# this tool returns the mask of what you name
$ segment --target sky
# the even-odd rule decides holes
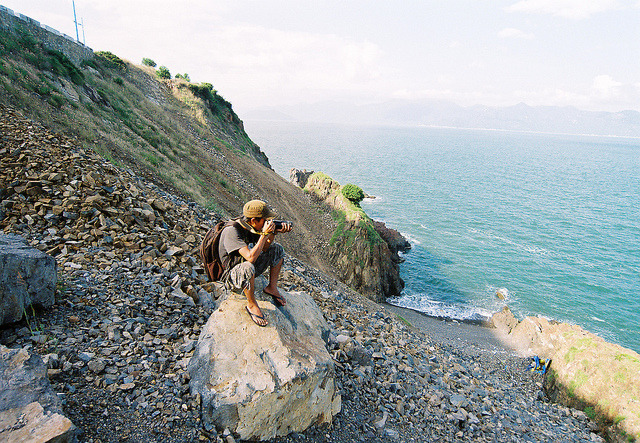
[[[231,103],[238,114],[261,108],[339,100],[360,105],[395,99],[429,99],[450,101],[460,105],[510,106],[522,102],[532,106],[573,106],[583,110],[618,111],[630,109],[640,111],[640,0],[323,0],[189,0],[75,0],[80,39],[95,51],[107,50],[138,65],[145,56],[169,68],[171,74],[187,73],[193,82],[208,82]],[[75,38],[72,0],[0,0],[0,4]]]

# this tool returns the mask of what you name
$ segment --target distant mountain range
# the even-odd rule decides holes
[[[463,107],[450,102],[440,101],[425,101],[394,100],[385,102],[363,105],[354,105],[343,102],[331,101],[308,104],[256,109],[244,113],[241,118],[249,120],[294,121],[383,125],[435,126],[465,128],[474,128],[536,132],[619,136],[626,137],[640,137],[640,112],[636,111],[605,112],[583,111],[573,107],[529,106],[523,103],[507,107],[491,107],[479,105],[468,107]]]

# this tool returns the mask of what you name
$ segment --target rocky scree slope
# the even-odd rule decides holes
[[[194,203],[189,203],[79,147],[76,141],[21,118],[17,113],[3,109],[0,181],[2,185],[1,226],[3,232],[23,235],[33,246],[53,254],[58,262],[61,283],[55,307],[0,330],[0,343],[12,347],[28,347],[38,352],[46,361],[51,382],[62,398],[64,413],[83,431],[81,442],[125,441],[138,442],[235,441],[232,435],[202,432],[199,420],[198,399],[189,394],[187,365],[211,306],[195,255],[198,238],[208,226],[213,214]],[[330,351],[337,366],[337,382],[343,397],[343,410],[329,428],[315,428],[274,440],[278,442],[421,441],[600,441],[584,413],[546,402],[538,378],[525,370],[528,361],[505,354],[471,354],[438,344],[361,295],[291,256],[287,256],[282,281],[283,290],[305,291],[313,296],[333,330]]]
[[[86,149],[87,155],[95,151],[115,165],[212,210],[221,217],[238,216],[245,201],[255,198],[265,200],[277,210],[281,217],[294,222],[294,231],[278,239],[292,254],[328,273],[332,272],[328,242],[335,228],[335,223],[328,214],[328,210],[311,202],[300,189],[288,183],[271,170],[266,157],[245,133],[242,123],[228,102],[207,85],[190,83],[180,79],[164,80],[158,78],[153,68],[133,65],[110,53],[99,53],[81,66],[75,66],[62,54],[49,51],[28,35],[15,35],[0,29],[0,104],[19,109],[27,116],[59,132],[70,136]],[[58,180],[72,180],[74,176]]]

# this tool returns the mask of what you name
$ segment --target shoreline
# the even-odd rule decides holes
[[[412,327],[418,329],[429,336],[435,341],[458,349],[466,353],[477,354],[487,352],[495,354],[501,353],[515,356],[517,352],[500,338],[497,329],[490,327],[487,323],[473,320],[460,321],[444,317],[435,317],[414,309],[394,305],[383,301],[381,306],[398,316]]]

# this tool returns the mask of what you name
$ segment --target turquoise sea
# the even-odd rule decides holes
[[[245,121],[247,132],[267,155],[276,172],[288,179],[290,167],[326,172],[342,184],[355,183],[375,198],[361,204],[369,215],[402,232],[412,243],[412,250],[405,255],[400,274],[407,284],[401,297],[390,302],[434,315],[460,319],[475,319],[491,315],[506,303],[517,316],[538,315],[579,325],[611,341],[640,352],[640,140],[592,136],[557,135],[443,128],[365,127],[317,124]],[[507,296],[503,302],[495,295],[499,289]]]

